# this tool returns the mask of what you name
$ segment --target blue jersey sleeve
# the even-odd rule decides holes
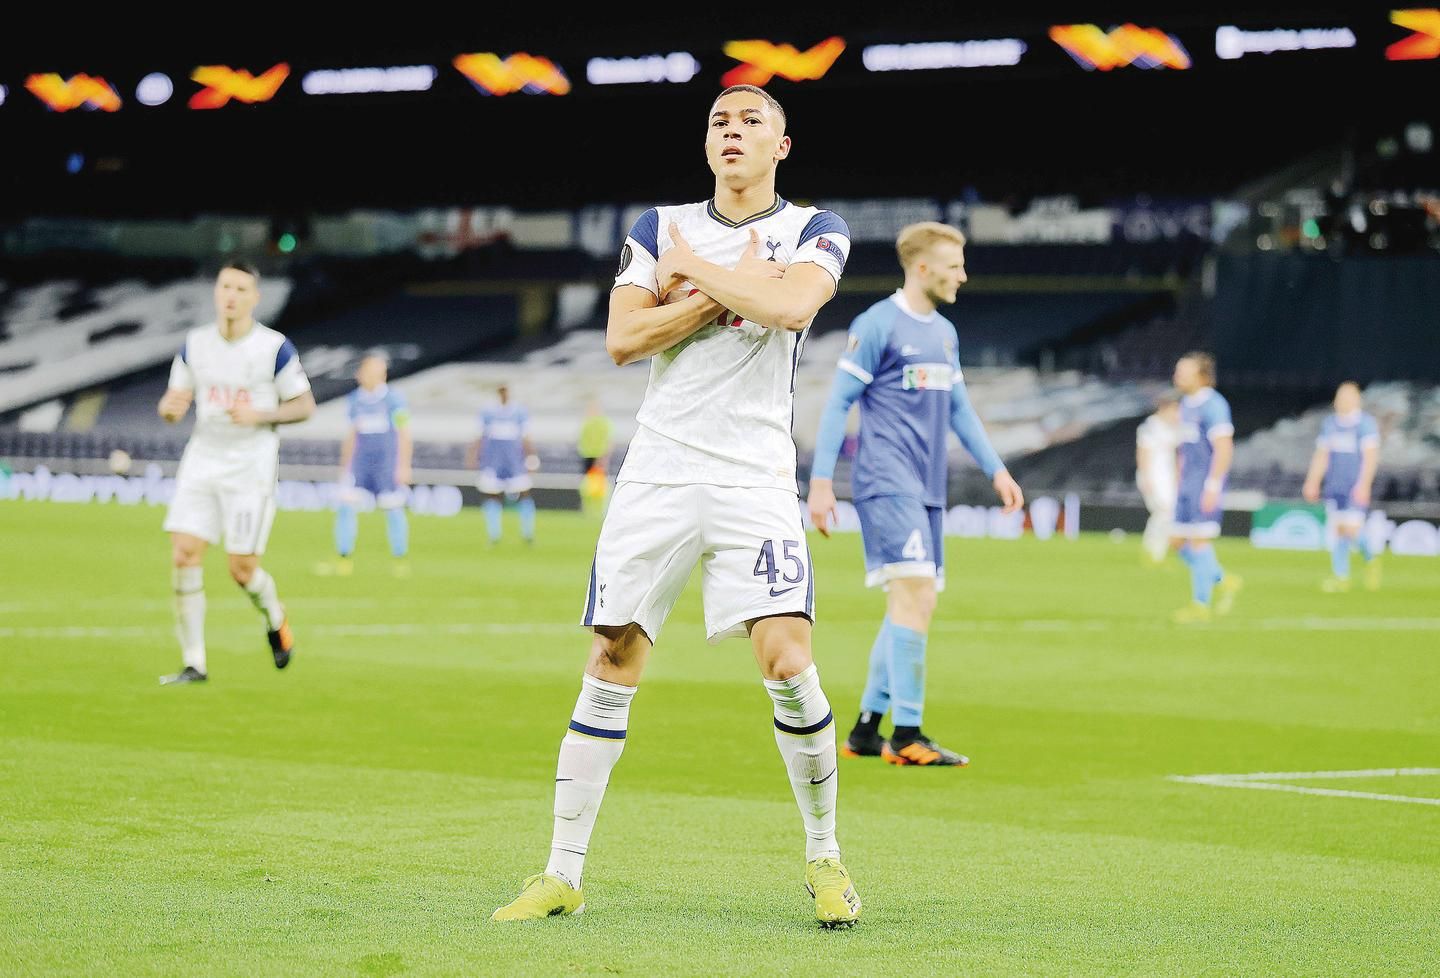
[[[1234,428],[1230,408],[1227,401],[1217,393],[1213,395],[1206,403],[1204,407],[1204,415],[1207,439],[1212,442],[1221,437],[1234,437]]]
[[[839,368],[867,385],[872,383],[881,366],[891,333],[891,321],[887,318],[868,310],[852,322],[845,350],[838,362]]]
[[[402,394],[392,390],[387,395],[389,416],[394,426],[402,426],[408,419],[408,407]]]
[[[850,408],[863,392],[867,384],[851,373],[840,368],[836,373],[829,398],[822,414],[812,463],[811,478],[832,478],[841,448],[844,442],[846,422]]]
[[[359,415],[358,406],[358,390],[349,393],[346,398],[348,419],[352,422],[356,421]]]
[[[951,426],[966,449],[988,478],[992,479],[1004,467],[1003,462],[993,447],[970,401],[964,383],[957,378],[951,390]]]
[[[1362,449],[1369,446],[1378,446],[1380,442],[1380,436],[1376,419],[1370,415],[1362,415],[1359,434],[1360,445]]]
[[[1329,439],[1334,430],[1334,420],[1333,415],[1325,418],[1322,422],[1321,430],[1316,440],[1316,448],[1328,448],[1329,443]]]

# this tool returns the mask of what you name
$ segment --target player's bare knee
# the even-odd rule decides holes
[[[229,570],[233,580],[242,587],[248,585],[258,567],[258,558],[251,555],[229,555]]]
[[[892,581],[888,609],[892,622],[922,632],[927,631],[938,602],[935,580],[927,578],[911,578]]]
[[[775,619],[766,619],[768,627],[752,626],[751,635],[757,662],[765,679],[775,681],[787,680],[803,672],[813,664],[808,620],[802,617],[782,616]]]
[[[639,625],[633,623],[622,627],[596,627],[587,672],[599,678],[615,681],[623,681],[616,676],[628,676],[636,667],[637,661],[647,646],[648,641]]]

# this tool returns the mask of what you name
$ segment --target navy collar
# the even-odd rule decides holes
[[[789,203],[782,198],[777,193],[773,204],[769,207],[738,222],[733,222],[719,213],[715,206],[713,196],[707,203],[707,213],[714,220],[728,227],[737,228],[774,215],[783,209]]]

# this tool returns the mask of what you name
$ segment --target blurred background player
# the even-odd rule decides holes
[[[1332,545],[1332,576],[1322,583],[1322,589],[1330,593],[1347,591],[1350,587],[1350,552],[1357,549],[1366,563],[1366,588],[1376,590],[1381,582],[1379,557],[1371,552],[1363,530],[1379,459],[1380,437],[1376,418],[1362,410],[1362,395],[1357,383],[1346,382],[1339,385],[1334,398],[1334,413],[1325,418],[1303,488],[1304,499],[1312,503],[1324,498],[1328,521],[1334,528],[1335,536]]]
[[[1136,430],[1136,481],[1149,514],[1142,541],[1143,552],[1150,563],[1156,565],[1163,562],[1169,548],[1178,488],[1179,397],[1168,393],[1158,401],[1156,410]]]
[[[231,576],[265,618],[267,636],[276,668],[284,669],[294,651],[293,637],[274,580],[259,564],[273,523],[278,472],[278,425],[304,421],[317,406],[294,346],[285,336],[252,319],[259,296],[259,272],[244,262],[231,262],[218,272],[214,292],[218,321],[190,330],[172,365],[168,387],[157,409],[166,423],[180,421],[193,401],[197,420],[182,457],[164,529],[172,534],[176,629],[184,665],[182,672],[161,678],[162,684],[198,682],[208,679],[204,630],[206,603],[203,587],[203,559],[207,545],[225,543]]]
[[[334,535],[337,559],[333,567],[324,564],[316,570],[348,575],[353,571],[352,559],[358,536],[357,505],[365,492],[374,497],[377,506],[385,513],[387,538],[395,561],[394,574],[408,577],[408,527],[405,505],[412,470],[413,444],[409,424],[409,414],[402,395],[387,386],[388,364],[384,357],[374,353],[363,358],[355,373],[359,386],[347,396],[347,412],[351,426],[341,448],[342,495],[335,519]]]
[[[1190,352],[1178,360],[1173,376],[1174,384],[1181,393],[1178,489],[1172,541],[1192,574],[1192,602],[1174,613],[1174,621],[1183,624],[1210,621],[1212,613],[1228,614],[1243,581],[1236,575],[1225,575],[1212,542],[1220,535],[1224,484],[1233,460],[1234,431],[1229,404],[1215,389],[1215,361],[1208,353]]]
[[[602,509],[608,490],[606,474],[609,470],[613,439],[614,423],[603,413],[598,399],[592,398],[588,402],[577,445],[583,477],[581,489],[582,505],[587,512],[595,512]]]
[[[654,642],[698,561],[708,641],[748,637],[772,704],[775,740],[805,828],[805,884],[821,926],[849,926],[858,919],[862,902],[841,860],[835,829],[838,788],[834,719],[811,653],[815,587],[797,498],[792,377],[811,321],[836,292],[851,242],[845,221],[829,211],[792,205],[775,192],[775,168],[791,151],[784,111],[772,96],[755,86],[734,86],[721,93],[706,113],[705,157],[714,175],[714,196],[708,201],[648,209],[627,235],[608,309],[606,347],[617,366],[650,359],[650,373],[637,425],[597,542],[583,622],[595,631],[581,691],[558,758],[551,856],[545,872],[528,878],[519,897],[493,914],[495,920],[532,920],[584,909],[581,877],[593,827],[612,770],[624,747],[629,710]]]
[[[534,543],[535,527],[535,504],[530,494],[533,482],[531,473],[537,469],[539,462],[529,435],[529,414],[523,406],[511,402],[508,386],[500,385],[497,390],[499,404],[485,408],[480,415],[480,435],[471,447],[467,463],[469,467],[479,466],[477,487],[484,497],[483,506],[489,542],[497,544],[502,536],[503,502],[505,498],[517,498],[522,538],[528,543]]]
[[[947,431],[953,430],[988,478],[1009,514],[1023,506],[1023,494],[993,448],[971,404],[962,377],[955,326],[937,312],[937,305],[955,303],[958,288],[966,282],[962,232],[941,223],[926,222],[907,226],[896,241],[905,286],[856,317],[821,420],[810,481],[809,510],[816,527],[827,538],[835,504],[833,477],[851,404],[860,401],[861,429],[851,483],[866,555],[866,584],[887,589],[887,611],[871,652],[869,677],[861,702],[861,712],[841,752],[847,756],[882,756],[895,765],[965,766],[968,758],[938,745],[921,731],[927,634],[943,579],[943,520],[947,499]],[[879,723],[888,709],[895,727],[887,742],[879,734]]]

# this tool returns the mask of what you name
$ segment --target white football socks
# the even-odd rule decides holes
[[[806,830],[806,860],[810,861],[827,856],[839,858],[840,853],[835,833],[838,786],[835,725],[830,705],[821,687],[816,666],[812,665],[790,679],[764,683],[774,703],[776,741],[787,770]]]
[[[243,586],[254,606],[266,616],[269,631],[274,631],[279,629],[284,620],[284,611],[279,599],[274,579],[262,568],[257,567],[247,584]]]
[[[580,889],[585,855],[610,775],[624,748],[630,706],[637,688],[604,681],[587,674],[560,749],[556,777],[552,849],[545,873],[558,875],[576,888]]]
[[[172,568],[172,582],[174,594],[175,628],[176,637],[181,648],[184,666],[191,666],[202,674],[206,673],[206,653],[204,637],[204,626],[206,610],[206,598],[203,588],[203,566],[188,566]]]

